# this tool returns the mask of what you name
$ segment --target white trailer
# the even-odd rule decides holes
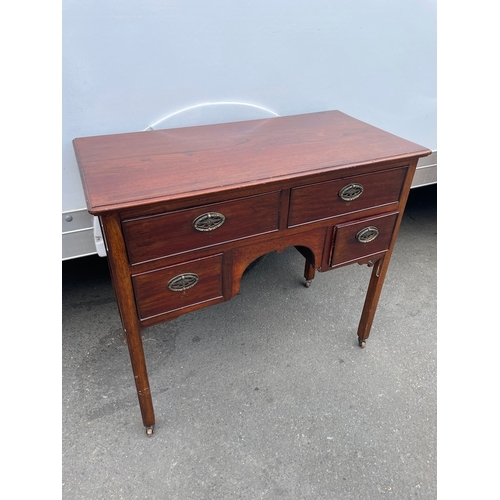
[[[431,149],[434,153],[419,164],[412,187],[437,183],[436,110],[436,0],[381,1],[361,0],[351,2],[336,0],[256,0],[250,2],[191,0],[164,0],[160,2],[63,0],[63,114],[62,259],[66,260],[96,253],[104,254],[98,226],[86,210],[85,200],[72,145],[75,137],[138,131],[288,115],[336,109]]]

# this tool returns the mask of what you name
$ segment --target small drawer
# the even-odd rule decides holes
[[[370,174],[356,176],[304,186],[292,189],[288,225],[290,227],[299,225],[387,204],[398,201],[408,167],[403,167]]]
[[[129,263],[134,264],[184,252],[250,236],[274,231],[278,229],[280,192],[272,192],[266,194],[254,196],[172,212],[122,221],[122,225],[128,253]]]
[[[387,215],[359,220],[335,226],[332,257],[331,262],[332,267],[351,262],[386,251],[389,247],[398,215],[397,213]]]
[[[183,309],[187,307],[222,299],[222,253],[208,257],[186,262],[179,264],[132,276],[138,311],[141,320]]]

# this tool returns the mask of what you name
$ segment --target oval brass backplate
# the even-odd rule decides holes
[[[208,212],[197,217],[193,222],[193,227],[198,231],[207,232],[212,231],[218,228],[224,224],[225,220],[225,215],[215,212]]]
[[[199,276],[194,273],[186,273],[177,276],[171,279],[168,283],[168,288],[172,291],[184,291],[195,286],[199,280]]]
[[[356,235],[357,242],[358,241],[362,243],[368,243],[374,240],[379,234],[379,230],[374,226],[370,226],[360,230]]]
[[[341,189],[338,194],[341,199],[345,201],[352,201],[360,197],[364,189],[362,185],[358,183],[350,183]]]

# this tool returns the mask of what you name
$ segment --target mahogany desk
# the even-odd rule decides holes
[[[308,287],[316,271],[328,271],[350,263],[367,264],[373,268],[358,329],[359,345],[364,347],[369,334],[418,159],[431,153],[428,149],[388,133],[336,111],[214,125],[80,138],[74,140],[74,147],[81,174],[89,212],[99,217],[104,235],[115,294],[130,355],[143,422],[148,435],[152,435],[155,420],[140,329],[197,309],[228,300],[238,293],[241,277],[248,265],[264,254],[294,246],[305,256],[305,283]]]

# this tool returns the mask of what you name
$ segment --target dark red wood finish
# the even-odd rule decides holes
[[[332,247],[333,251],[331,265],[335,267],[357,261],[361,258],[367,258],[379,254],[388,250],[391,240],[398,213],[393,214],[385,214],[381,216],[364,219],[337,225],[335,226],[334,239]],[[365,243],[358,241],[356,237],[361,230],[370,227],[375,227],[379,232],[378,236],[372,241]]]
[[[90,213],[99,216],[105,237],[115,293],[128,345],[144,425],[151,434],[155,421],[140,329],[233,297],[239,290],[241,275],[251,262],[265,253],[295,245],[305,258],[304,276],[308,286],[316,273],[354,262],[371,265],[373,269],[358,329],[358,339],[362,346],[368,337],[418,159],[431,153],[428,149],[373,127],[337,111],[199,127],[80,138],[73,141]],[[193,222],[208,212],[224,216],[224,223],[212,230],[203,231]],[[338,196],[344,186],[353,182],[363,185],[362,195],[351,201],[345,201]],[[186,290],[172,291],[168,284],[183,275],[196,276],[196,284]],[[376,226],[379,235],[372,241],[362,244],[357,238],[359,231],[368,226]]]
[[[342,175],[347,175],[352,167],[406,158],[410,159],[430,153],[425,148],[366,124],[338,111],[316,113],[225,124],[81,138],[74,140],[76,156],[81,169],[89,212],[98,215],[105,212],[169,200],[215,193],[222,198],[225,191],[253,186],[259,187],[276,180],[296,179],[307,174],[342,170]]]
[[[289,219],[289,227],[297,225],[347,214],[373,207],[377,207],[391,203],[398,202],[404,180],[408,169],[404,167],[375,173],[356,176],[296,188],[292,189]],[[357,183],[363,186],[363,193],[353,201],[345,201],[340,198],[339,193],[343,187],[353,183]]]
[[[140,274],[133,276],[133,282],[137,300],[138,313],[141,320],[160,315],[181,310],[190,306],[219,302],[223,299],[222,288],[222,253],[204,258],[198,259]],[[187,273],[195,273],[199,278],[198,283],[191,288],[181,291],[173,291],[168,288],[168,283],[177,276]]]
[[[143,217],[123,221],[123,228],[128,244],[129,259],[131,264],[136,264],[144,261],[184,252],[254,235],[266,233],[278,230],[279,207],[280,193],[276,191],[271,193],[202,206],[190,209],[164,213],[154,216]],[[193,221],[198,217],[210,212],[220,213],[225,216],[225,222],[215,230],[206,232],[196,230],[193,225]]]

